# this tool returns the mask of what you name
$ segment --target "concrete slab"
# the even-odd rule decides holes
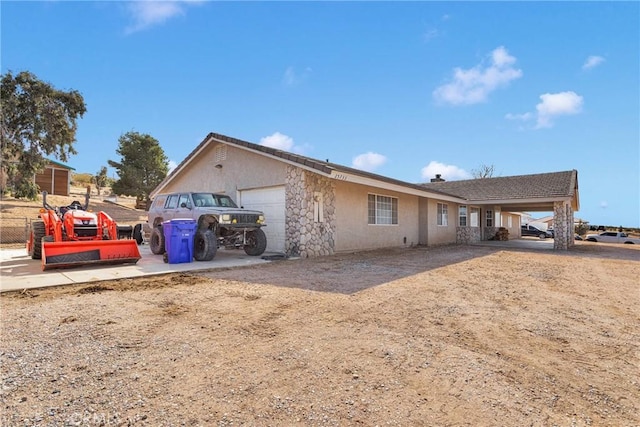
[[[0,292],[12,291],[70,284],[84,283],[178,272],[183,272],[247,266],[270,262],[259,257],[248,256],[241,250],[231,250],[219,249],[214,260],[207,262],[197,262],[172,264],[164,263],[162,256],[151,254],[148,244],[139,246],[142,257],[136,264],[78,267],[74,268],[42,271],[40,260],[32,260],[27,254],[25,249],[6,249],[0,250]],[[264,255],[274,255],[265,253]]]
[[[524,237],[517,239],[513,239],[506,241],[486,241],[474,242],[473,245],[480,246],[499,247],[517,249],[524,249],[545,250],[554,251],[554,240],[551,238],[545,239],[541,239],[533,237]]]

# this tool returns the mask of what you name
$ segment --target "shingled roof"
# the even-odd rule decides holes
[[[410,183],[376,174],[352,168],[333,163],[327,161],[323,161],[273,148],[260,145],[212,132],[207,135],[204,139],[156,188],[152,193],[153,194],[166,185],[181,170],[208,145],[212,143],[219,142],[237,146],[264,154],[273,157],[279,158],[291,163],[311,169],[330,176],[332,172],[341,172],[368,178],[387,183],[424,192],[439,194],[443,196],[457,197],[437,189],[424,188],[421,184]]]
[[[445,192],[470,201],[476,201],[532,199],[547,199],[570,198],[576,196],[577,184],[577,170],[525,175],[465,180],[433,182],[422,184],[427,189]]]
[[[418,184],[410,183],[329,162],[323,161],[276,149],[211,132],[203,140],[156,188],[153,193],[159,191],[195,157],[210,144],[218,142],[234,145],[310,169],[329,176],[334,172],[341,172],[423,192],[428,197],[429,193],[461,199],[470,202],[489,202],[493,200],[529,201],[537,199],[554,200],[572,198],[577,205],[577,170],[569,171],[527,175],[454,181],[447,181]]]

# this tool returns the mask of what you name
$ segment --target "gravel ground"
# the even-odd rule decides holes
[[[2,426],[223,426],[240,425],[263,426],[427,425],[434,426],[640,426],[640,292],[640,252],[637,247],[582,244],[565,254],[463,246],[402,249],[339,255],[315,259],[281,261],[250,268],[140,278],[2,294],[1,376]]]

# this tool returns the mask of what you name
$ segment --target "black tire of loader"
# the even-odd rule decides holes
[[[209,229],[198,229],[194,237],[194,250],[193,252],[195,261],[210,261],[214,259],[217,251],[217,241],[215,233]]]
[[[258,256],[264,253],[266,249],[267,243],[267,239],[265,234],[262,229],[259,228],[255,230],[247,233],[247,240],[249,244],[244,246],[244,250],[247,255],[254,256]]]
[[[165,237],[163,231],[161,227],[154,227],[151,232],[149,244],[151,252],[156,255],[161,255],[165,253]]]
[[[143,243],[144,239],[142,233],[142,224],[136,224],[133,229],[133,237],[139,245]]]
[[[33,221],[31,224],[30,236],[30,240],[32,243],[29,254],[32,259],[41,259],[42,255],[42,240],[46,233],[45,226],[43,221]]]

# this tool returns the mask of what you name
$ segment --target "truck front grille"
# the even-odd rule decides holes
[[[252,214],[235,214],[233,215],[232,216],[232,220],[236,220],[238,224],[256,224],[258,220],[258,215]]]

